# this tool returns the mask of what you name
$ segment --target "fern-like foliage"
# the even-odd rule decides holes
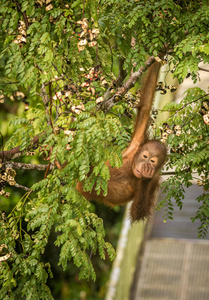
[[[134,77],[137,71],[148,67],[146,61],[164,53],[169,65],[180,82],[189,74],[195,82],[198,78],[198,65],[200,61],[209,62],[208,29],[208,8],[207,1],[175,1],[171,0],[149,1],[103,0],[50,1],[21,0],[17,1],[1,0],[0,12],[0,116],[2,121],[0,125],[0,194],[3,200],[0,200],[0,299],[53,299],[51,292],[47,285],[48,278],[53,276],[50,264],[43,259],[52,234],[56,233],[55,247],[59,248],[59,265],[66,270],[71,259],[80,271],[79,276],[86,279],[96,279],[95,267],[92,262],[92,256],[97,253],[101,259],[114,259],[115,253],[113,247],[106,240],[102,219],[93,212],[91,204],[79,194],[76,188],[77,181],[81,181],[85,190],[90,191],[94,188],[98,194],[107,194],[107,183],[110,177],[106,161],[113,167],[119,168],[122,164],[122,152],[128,145],[133,127],[134,110],[130,108],[130,98],[137,100],[138,96],[129,97],[135,93],[138,86],[125,95],[119,91],[126,89],[126,80],[133,80],[131,87],[135,84]],[[208,94],[198,89],[188,91],[182,103],[169,105],[165,109],[173,110],[173,115],[166,121],[170,127],[181,126],[181,135],[171,134],[167,140],[169,147],[174,150],[184,147],[183,154],[178,151],[170,153],[168,167],[175,167],[176,177],[171,177],[164,187],[167,197],[161,205],[166,207],[165,217],[172,218],[172,206],[171,197],[175,198],[179,207],[183,207],[184,187],[190,185],[195,173],[203,177],[202,182],[205,190],[197,200],[201,202],[199,210],[192,220],[201,219],[200,235],[204,236],[207,232],[208,220],[208,127],[202,121],[202,116],[199,112],[203,100],[207,99]]]
[[[171,116],[166,121],[167,132],[169,132],[167,139],[167,143],[170,149],[169,160],[167,166],[167,170],[172,167],[175,171],[175,175],[170,177],[168,180],[163,183],[165,197],[160,204],[160,207],[164,206],[165,210],[165,219],[169,218],[173,219],[171,198],[174,198],[179,208],[182,209],[184,196],[184,188],[191,186],[194,182],[203,187],[203,194],[199,196],[196,200],[201,203],[200,207],[195,217],[191,216],[193,222],[198,219],[201,223],[199,230],[199,237],[206,237],[208,230],[208,212],[207,205],[209,197],[208,191],[209,187],[209,181],[208,177],[209,173],[208,160],[209,150],[208,137],[209,139],[208,125],[204,123],[202,114],[204,113],[204,103],[208,104],[208,94],[199,88],[193,88],[188,90],[184,98],[180,104],[176,104],[166,105],[165,109],[172,110]]]

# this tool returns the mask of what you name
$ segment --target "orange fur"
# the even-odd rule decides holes
[[[134,221],[146,218],[150,215],[155,201],[155,192],[159,185],[159,171],[165,161],[166,155],[166,147],[157,141],[147,141],[147,137],[146,132],[155,91],[160,64],[155,62],[150,68],[142,89],[140,102],[137,108],[138,110],[134,134],[130,145],[123,155],[123,165],[119,169],[113,168],[107,163],[110,173],[110,179],[108,182],[108,191],[106,196],[96,194],[94,188],[91,193],[84,191],[81,182],[78,183],[77,188],[89,201],[97,200],[109,206],[124,205],[132,200],[131,213],[131,218]]]

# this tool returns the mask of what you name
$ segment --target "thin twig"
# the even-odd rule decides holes
[[[50,103],[49,112],[50,124],[53,130],[52,112],[52,108],[53,102],[52,95],[52,91],[51,86],[52,88],[52,84],[50,81],[49,87],[49,91]]]
[[[16,1],[15,2],[18,9],[23,15],[23,16],[25,23],[26,29],[30,28],[29,27],[29,25],[26,13],[23,11],[22,12],[22,8],[20,4]]]
[[[43,82],[41,89],[41,97],[44,104],[46,114],[47,118],[47,124],[51,127],[53,128],[52,124],[49,110],[48,105],[49,101],[50,103],[50,99],[49,99],[45,88],[45,84]]]
[[[170,171],[172,172],[162,172],[161,174],[162,176],[171,175],[175,175],[177,173],[174,171]]]
[[[199,67],[199,70],[206,72],[209,72],[209,70],[201,67]]]
[[[177,116],[177,113],[185,108],[189,105],[198,101],[208,96],[209,94],[208,92],[207,94],[199,98],[187,103],[177,110],[176,111],[173,115],[169,116],[169,118],[171,118],[175,116],[176,114]]]
[[[61,74],[55,64],[52,63],[52,66],[55,68],[57,72],[60,76],[61,78],[62,76],[63,80],[66,80],[64,76],[62,75],[64,74]]]
[[[85,16],[85,0],[83,0],[83,20]]]
[[[4,84],[19,84],[19,81],[15,81],[15,82],[10,81],[8,82],[4,82]],[[2,81],[3,81],[3,80],[2,79]]]
[[[63,80],[63,75],[62,77],[58,77],[53,79],[50,81],[45,83],[45,86],[49,85],[51,83],[58,81]]]
[[[28,192],[32,192],[33,190],[27,187],[21,185],[17,183],[14,185],[17,189],[18,188],[22,189]]]

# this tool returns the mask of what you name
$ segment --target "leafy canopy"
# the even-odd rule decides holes
[[[167,58],[170,67],[180,82],[189,74],[195,83],[198,79],[199,62],[209,62],[208,23],[209,8],[207,1],[183,1],[91,0],[62,1],[28,0],[1,0],[0,13],[0,87],[1,115],[3,122],[1,128],[1,194],[8,199],[1,202],[2,212],[6,201],[15,200],[18,187],[26,193],[16,201],[16,206],[6,214],[1,213],[0,225],[1,280],[0,299],[15,299],[20,296],[29,299],[52,299],[51,293],[47,285],[47,276],[53,276],[49,263],[44,263],[42,257],[52,229],[57,232],[56,246],[60,248],[60,264],[64,270],[71,259],[80,270],[80,278],[96,278],[90,255],[98,252],[102,260],[108,255],[112,260],[115,254],[111,245],[106,242],[102,219],[92,212],[90,205],[76,190],[76,181],[83,181],[85,189],[90,192],[94,185],[97,192],[106,194],[109,172],[105,163],[108,159],[111,165],[119,168],[122,162],[121,153],[128,143],[132,127],[130,103],[137,100],[138,96],[129,92],[142,73],[155,58]],[[208,94],[200,89],[190,89],[181,104],[171,104],[165,108],[173,112],[157,135],[168,133],[161,137],[173,151],[169,156],[168,167],[175,167],[175,174],[164,183],[166,195],[162,205],[166,207],[167,217],[172,218],[171,198],[174,197],[181,209],[184,192],[183,186],[189,186],[196,175],[202,176],[203,192],[197,200],[202,203],[194,219],[199,218],[202,223],[199,234],[204,236],[207,231],[209,217],[208,178],[209,166],[208,125],[203,123],[202,116],[208,113],[209,107],[202,109],[203,100],[207,100]],[[18,176],[20,169],[26,169],[28,174],[38,170],[41,175],[34,176],[32,185],[23,184]],[[91,169],[91,175],[86,177]]]

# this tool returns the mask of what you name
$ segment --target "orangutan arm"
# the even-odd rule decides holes
[[[161,65],[159,62],[155,61],[151,66],[149,69],[142,88],[141,94],[140,101],[137,107],[138,110],[136,119],[135,128],[131,142],[128,148],[123,155],[123,158],[132,157],[134,156],[136,152],[139,148],[146,140],[146,133],[151,109],[153,102],[154,95],[156,88],[157,81],[158,75]]]

